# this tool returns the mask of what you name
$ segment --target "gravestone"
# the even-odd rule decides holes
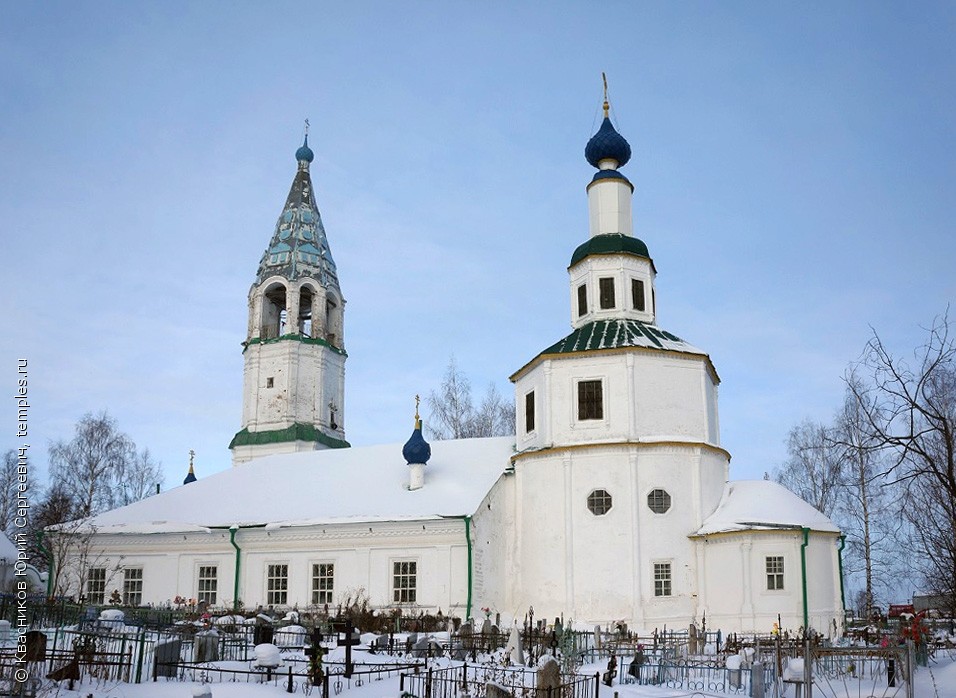
[[[46,653],[47,637],[42,631],[30,630],[25,635],[25,661],[30,662],[46,661]]]
[[[486,618],[482,625],[481,631],[482,635],[487,636],[491,634],[492,630],[492,623],[489,618]]]
[[[555,691],[554,696],[561,685],[561,677],[560,666],[554,657],[550,655],[544,655],[539,662],[538,668],[536,674],[536,687],[538,695],[551,695],[549,691]]]
[[[601,629],[600,625],[596,625],[594,628],[594,634],[595,648],[600,650],[602,648],[602,644]]]
[[[689,646],[688,651],[690,655],[695,655],[699,654],[698,639],[698,631],[695,624],[690,624],[688,628],[688,640]]]
[[[525,665],[525,660],[520,635],[517,626],[514,626],[505,649],[505,656],[509,658],[512,663],[518,665]]]
[[[280,630],[276,644],[282,647],[301,647],[305,645],[305,640],[307,633],[306,628],[300,625],[290,625]]]
[[[154,652],[154,673],[155,677],[174,678],[177,676],[177,664],[180,660],[182,645],[182,640],[177,638],[156,644]]]
[[[466,652],[473,649],[472,626],[471,624],[466,622],[462,624],[459,630],[459,636],[461,640],[462,647]]]
[[[273,642],[274,634],[274,628],[270,625],[266,625],[257,621],[253,631],[253,645],[266,644],[270,644]]]
[[[8,620],[0,620],[0,643],[4,644],[8,642],[10,637],[11,622]]]
[[[413,656],[420,658],[427,656],[429,648],[430,640],[426,637],[422,637],[413,643],[412,648]]]
[[[193,661],[198,663],[205,662],[213,662],[219,660],[219,634],[213,629],[197,633],[194,638],[194,644]]]
[[[488,682],[486,685],[486,698],[512,698],[511,692],[508,689],[493,682]]]
[[[765,690],[763,666],[761,662],[753,662],[751,669],[751,698],[765,698]]]
[[[726,667],[730,686],[736,689],[741,688],[742,682],[742,672],[741,668],[742,660],[741,656],[739,655],[732,655],[727,657],[726,662]]]
[[[378,650],[383,650],[389,648],[389,635],[385,634],[377,636],[374,642],[374,647]]]

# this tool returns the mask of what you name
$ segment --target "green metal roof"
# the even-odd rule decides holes
[[[229,445],[230,450],[239,446],[250,445],[258,445],[296,441],[317,442],[331,448],[347,448],[351,445],[346,441],[329,436],[317,429],[314,425],[297,422],[287,428],[275,430],[258,432],[250,432],[248,428],[244,428],[234,436]]]
[[[691,345],[680,338],[649,323],[631,319],[596,320],[579,328],[563,339],[544,350],[542,354],[558,354],[602,350],[629,347],[640,347],[700,354],[705,355],[703,351]]]
[[[588,256],[598,254],[629,254],[651,260],[646,244],[638,238],[620,233],[596,235],[575,249],[570,262],[569,269]]]

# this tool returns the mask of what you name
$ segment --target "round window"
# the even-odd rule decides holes
[[[662,514],[668,511],[671,506],[671,497],[667,492],[661,489],[655,489],[648,494],[648,506],[654,513]]]
[[[612,499],[610,494],[606,490],[599,489],[591,492],[587,499],[587,507],[594,515],[599,516],[606,514],[610,509],[612,505]]]

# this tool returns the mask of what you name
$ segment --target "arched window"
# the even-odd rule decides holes
[[[261,339],[270,339],[278,337],[285,333],[286,319],[286,288],[281,282],[276,282],[268,287],[263,294],[261,315],[260,334]]]
[[[312,309],[314,293],[309,286],[304,285],[300,288],[299,303],[298,334],[307,337],[313,337],[313,328]]]

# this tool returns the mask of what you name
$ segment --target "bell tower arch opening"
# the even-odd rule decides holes
[[[262,297],[260,327],[260,339],[275,339],[286,333],[287,307],[287,289],[283,283],[275,281],[262,291]]]

